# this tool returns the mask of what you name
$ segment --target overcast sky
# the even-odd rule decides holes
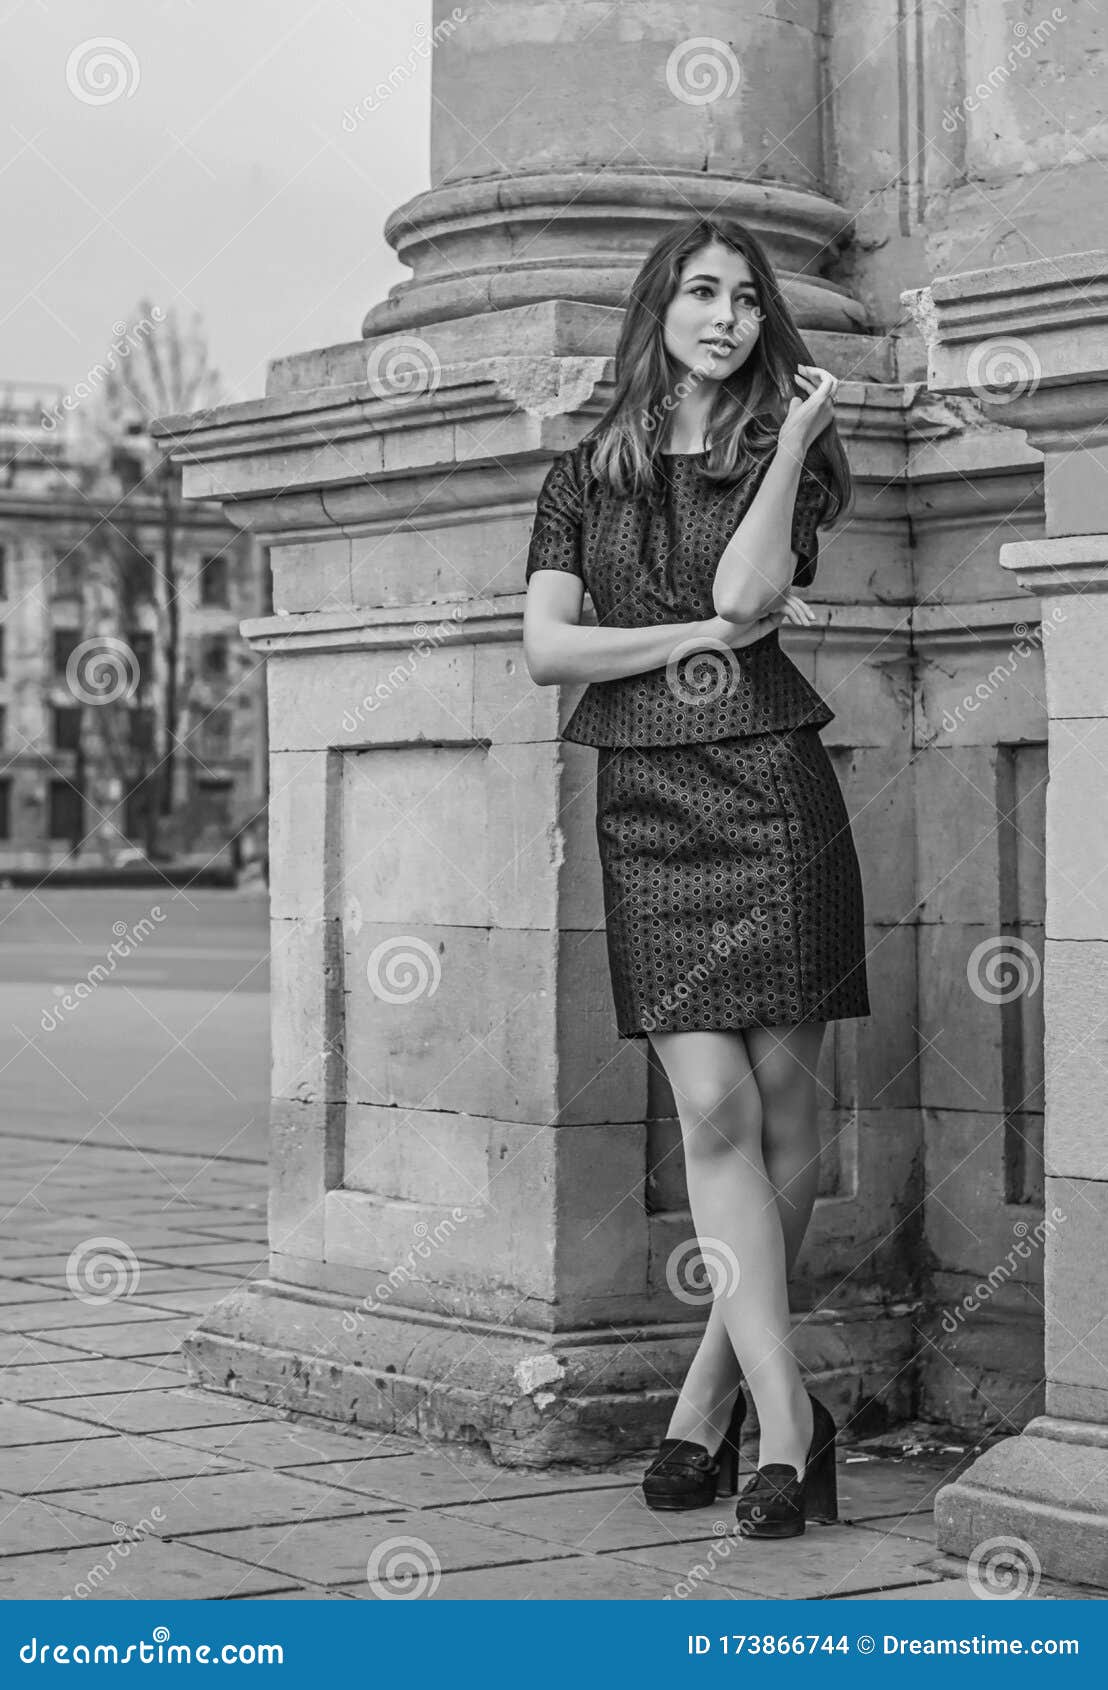
[[[269,358],[359,337],[363,312],[411,272],[399,265],[381,233],[388,212],[428,186],[429,67],[413,47],[431,17],[427,0],[0,0],[4,44],[0,72],[0,381],[53,381],[69,387],[107,350],[114,322],[130,320],[139,297],[203,313],[214,361],[233,399],[261,395]],[[342,117],[396,66],[405,66],[401,82],[377,114],[346,132]],[[85,42],[111,37],[99,67]]]

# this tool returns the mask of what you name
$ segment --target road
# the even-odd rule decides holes
[[[265,888],[244,891],[145,889],[0,890],[0,1086],[6,1130],[49,1139],[264,1160],[269,1091],[268,908]]]

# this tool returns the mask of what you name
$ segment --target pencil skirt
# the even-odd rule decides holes
[[[598,747],[596,828],[603,884],[608,955],[618,1037],[645,1038],[650,1031],[736,1030],[869,1015],[862,882],[842,789],[816,725],[768,733],[676,746]]]

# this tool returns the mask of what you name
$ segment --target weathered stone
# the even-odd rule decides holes
[[[1108,1512],[1104,1492],[1108,1467],[1108,1347],[1104,1338],[1106,1190],[1099,1134],[1088,1132],[1089,1101],[1103,1090],[1083,1054],[1091,1005],[1087,979],[1108,934],[1108,907],[1104,899],[1100,779],[1107,749],[1100,650],[1080,634],[1072,595],[1089,596],[1101,621],[1108,580],[1104,531],[1108,526],[1104,449],[1099,439],[1108,385],[1104,327],[1108,311],[1108,255],[1089,253],[970,273],[937,283],[920,301],[933,380],[958,392],[975,391],[977,348],[1004,344],[1003,335],[1022,372],[997,407],[1043,451],[1047,540],[1002,547],[1000,564],[1042,599],[1050,777],[1046,805],[1046,1011],[1045,1156],[1049,1167],[1061,1166],[1069,1176],[1045,1179],[1046,1218],[1057,1222],[1045,1239],[1045,1416],[986,1454],[938,1497],[939,1547],[969,1555],[983,1542],[1006,1534],[1023,1540],[1029,1580],[1041,1572],[1108,1585]],[[1078,1033],[1074,1004],[1082,1003],[1086,1024]]]

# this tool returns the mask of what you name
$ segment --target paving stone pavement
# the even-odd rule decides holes
[[[0,1199],[0,1598],[373,1600],[418,1588],[428,1599],[732,1600],[975,1599],[961,1563],[937,1553],[931,1511],[935,1492],[971,1455],[924,1428],[841,1453],[839,1523],[778,1544],[754,1544],[733,1534],[733,1502],[680,1514],[655,1515],[638,1490],[643,1458],[620,1462],[605,1472],[533,1472],[495,1467],[462,1449],[383,1432],[357,1431],[193,1387],[181,1365],[179,1343],[205,1309],[235,1285],[264,1272],[265,1170],[260,1163],[6,1137]],[[1096,1597],[1096,1591],[1041,1581],[1034,1598]],[[121,1240],[112,1262],[102,1240]]]

